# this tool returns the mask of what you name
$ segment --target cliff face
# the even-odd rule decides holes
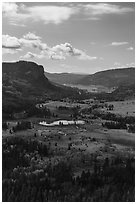
[[[15,100],[15,98],[25,99],[29,100],[42,98],[45,96],[49,97],[48,96],[52,95],[56,92],[57,92],[59,88],[54,85],[46,78],[44,74],[44,67],[33,62],[21,61],[18,62],[12,63],[3,63],[2,66],[2,89],[3,101],[11,99],[11,98]]]
[[[10,63],[3,63],[2,66],[2,104],[3,114],[5,117],[9,117],[9,115],[20,111],[25,110],[30,106],[38,101],[43,100],[49,97],[57,92],[58,88],[51,83],[49,81],[45,76],[44,74],[44,70],[43,66],[37,65],[36,63],[23,61],[18,61],[20,62]]]
[[[34,84],[35,85],[48,85],[50,87],[51,85],[47,78],[46,78],[44,74],[44,70],[43,66],[39,65],[35,64],[37,63],[24,61],[18,61],[20,62],[10,63],[3,63],[2,66],[2,70],[3,78],[6,75],[12,79],[10,80],[21,80],[19,79],[25,80],[30,83]]]

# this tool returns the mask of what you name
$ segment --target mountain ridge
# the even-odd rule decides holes
[[[98,72],[94,73],[96,74],[89,75],[80,80],[76,82],[76,84],[87,85],[102,85],[108,87],[117,87],[124,84],[128,83],[131,84],[131,83],[134,84],[135,82],[135,68],[131,67],[129,68],[122,68],[107,70],[102,71]]]
[[[61,73],[51,73],[45,72],[45,75],[50,81],[61,84],[72,84],[76,81],[82,79],[85,75],[86,77],[86,73],[84,76],[84,74],[70,73],[65,72]]]
[[[135,78],[135,68],[133,67],[129,67],[131,68],[118,68],[100,71],[93,74],[85,74],[67,73],[51,73],[45,72],[45,74],[49,79],[51,81],[56,83],[63,84],[83,85],[87,86],[88,85],[100,85],[108,87],[117,87],[120,85],[121,85],[126,82],[126,83],[130,83],[130,82],[134,84]]]

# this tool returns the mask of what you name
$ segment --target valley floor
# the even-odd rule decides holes
[[[50,127],[39,125],[39,122],[44,120],[49,122],[60,119],[70,119],[70,112],[57,110],[57,106],[65,105],[69,107],[74,106],[80,106],[80,110],[87,108],[92,107],[92,103],[79,104],[81,103],[74,104],[67,102],[54,102],[50,101],[45,105],[56,114],[58,114],[57,118],[44,119],[35,117],[23,119],[32,122],[33,126],[31,129],[13,132],[11,133],[10,129],[17,124],[19,120],[7,121],[9,126],[8,130],[3,130],[3,155],[8,155],[7,151],[12,151],[17,144],[10,143],[11,138],[19,138],[29,142],[34,141],[38,142],[41,145],[45,145],[49,154],[47,156],[44,152],[40,153],[38,147],[33,151],[25,150],[23,156],[29,160],[29,165],[23,167],[23,165],[19,165],[11,167],[4,163],[3,168],[7,168],[6,171],[9,171],[11,176],[14,177],[15,184],[19,178],[13,175],[13,171],[21,171],[21,168],[24,168],[24,172],[28,177],[28,166],[35,170],[41,170],[50,167],[54,168],[62,163],[64,163],[70,166],[73,179],[80,179],[84,172],[85,173],[90,172],[90,175],[95,174],[95,165],[99,166],[98,169],[103,168],[102,172],[105,172],[104,166],[106,161],[109,161],[109,167],[113,166],[113,163],[119,159],[118,167],[123,168],[124,163],[126,167],[126,161],[130,159],[134,160],[135,154],[135,133],[131,133],[124,129],[108,129],[102,126],[103,121],[100,117],[95,119],[88,117],[88,120],[86,114],[82,114],[79,118],[85,121],[85,125],[67,125],[69,126],[62,125]],[[134,116],[134,101],[127,101],[123,102],[112,102],[114,109],[110,111],[103,107],[97,109],[105,112],[109,112],[126,116],[127,115]],[[97,198],[96,194],[90,192],[87,188],[81,196],[82,196],[80,201],[101,201],[120,201],[119,198],[113,198],[102,196]],[[5,172],[3,174],[3,187],[3,201],[17,201],[21,200],[22,202],[21,193],[19,198],[12,198],[10,189],[5,192],[7,183],[10,182]],[[36,201],[43,199],[42,201],[64,201],[65,197],[55,196],[48,194],[48,197],[37,198]],[[134,201],[134,195],[132,194],[128,196],[124,193],[121,201]],[[66,197],[66,201],[77,201],[77,199],[72,197],[72,192],[69,196],[64,189],[64,194]],[[127,193],[134,189],[134,184],[127,189]],[[103,189],[105,189],[105,185],[110,185],[111,177],[110,180],[105,182]],[[92,191],[103,188],[96,185],[96,189]],[[62,181],[68,183],[65,185],[70,185],[70,181]],[[85,190],[84,184],[81,184],[83,191]],[[51,183],[51,191],[57,191],[52,187]],[[4,145],[9,141],[9,147]],[[3,162],[7,162],[5,157]],[[55,175],[53,177],[56,181]],[[44,177],[37,177],[41,179]]]

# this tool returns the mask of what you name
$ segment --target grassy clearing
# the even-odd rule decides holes
[[[112,104],[114,105],[114,110],[112,111],[108,111],[115,114],[119,114],[123,116],[135,116],[135,100],[127,100],[125,101],[120,101],[108,102],[109,105]]]

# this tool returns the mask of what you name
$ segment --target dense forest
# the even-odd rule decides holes
[[[41,143],[35,139],[28,139],[22,138],[12,137],[10,138],[5,138],[3,142],[3,186],[2,190],[3,202],[23,202],[27,201],[30,202],[35,201],[39,202],[48,201],[72,201],[76,202],[79,201],[87,201],[91,202],[94,201],[98,202],[99,201],[106,202],[111,201],[120,202],[133,202],[135,199],[135,194],[134,190],[135,184],[135,168],[134,170],[135,163],[134,158],[130,157],[123,157],[119,155],[113,159],[105,158],[101,163],[95,156],[91,162],[91,166],[93,167],[93,171],[86,170],[82,172],[81,176],[75,176],[72,170],[72,166],[68,163],[61,161],[55,165],[51,164],[46,165],[42,166],[43,159],[50,156],[52,152],[48,145]]]

